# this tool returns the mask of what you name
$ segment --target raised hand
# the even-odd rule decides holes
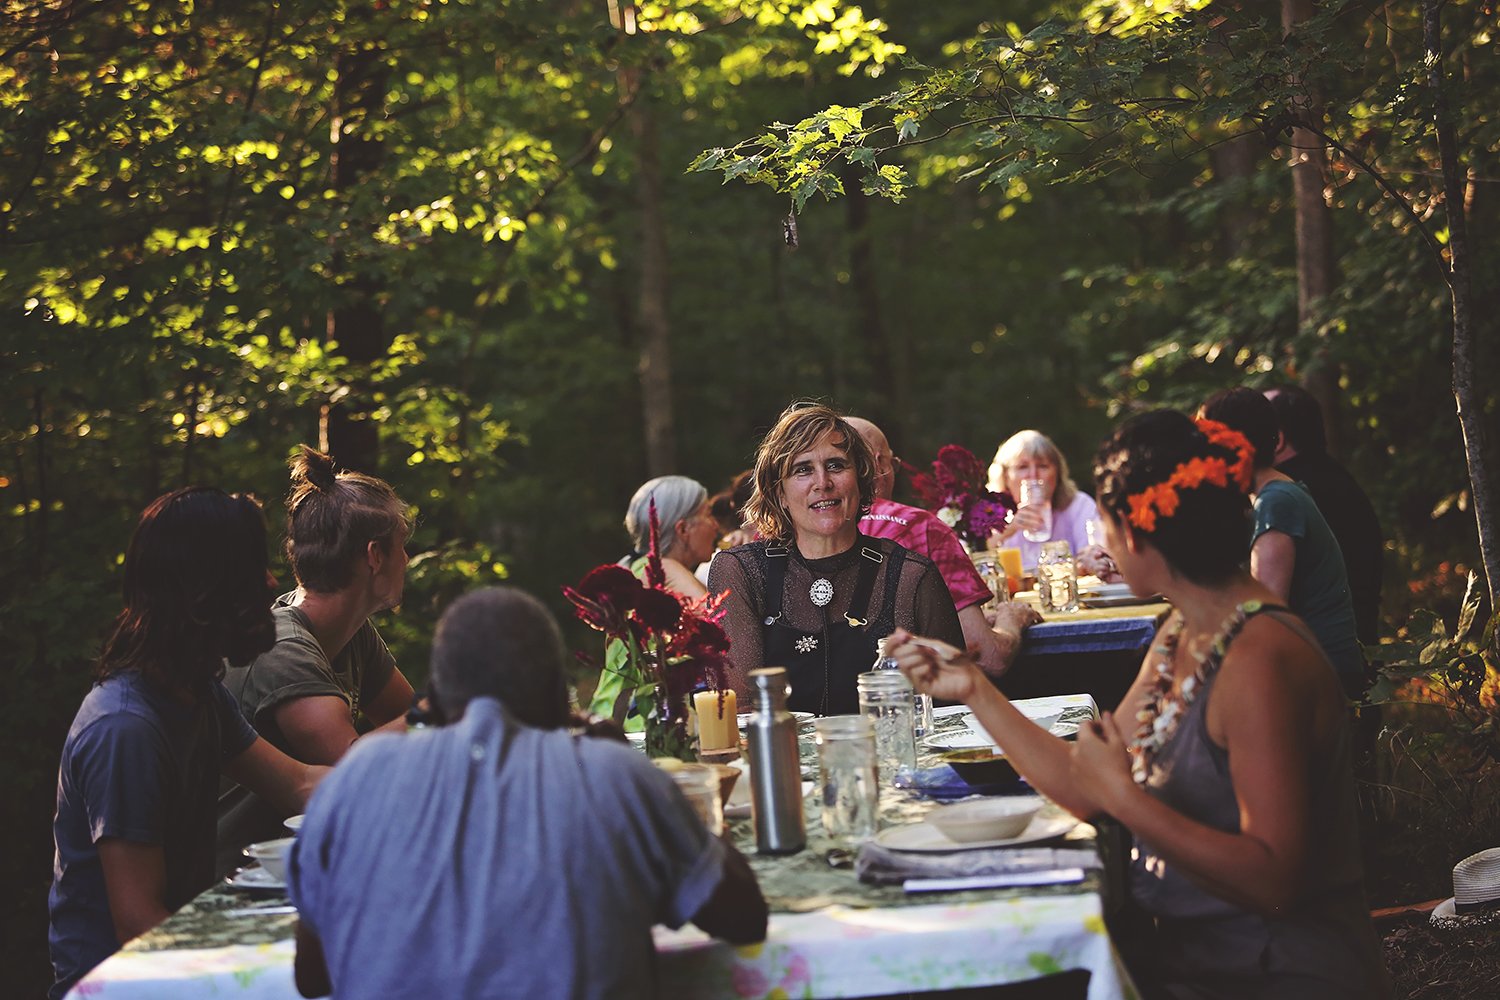
[[[1072,750],[1070,776],[1074,789],[1101,809],[1108,811],[1124,796],[1134,790],[1130,761],[1125,742],[1120,735],[1111,713],[1105,712],[1101,717],[1080,727]]]
[[[930,694],[935,698],[954,701],[967,701],[985,680],[981,671],[969,654],[937,640],[918,637],[899,629],[888,638],[885,648],[918,692]]]

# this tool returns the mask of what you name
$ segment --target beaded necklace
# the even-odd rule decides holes
[[[1185,624],[1179,611],[1163,634],[1157,650],[1158,658],[1154,666],[1155,680],[1144,707],[1137,715],[1139,725],[1128,747],[1132,755],[1132,776],[1136,783],[1143,784],[1147,781],[1155,756],[1170,742],[1187,710],[1202,691],[1207,681],[1219,668],[1229,644],[1248,619],[1266,607],[1259,600],[1252,600],[1238,604],[1221,625],[1204,654],[1189,652],[1198,662],[1197,669],[1174,690],[1174,662],[1179,640]]]

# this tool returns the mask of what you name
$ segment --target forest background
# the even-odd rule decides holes
[[[1394,639],[1417,607],[1454,621],[1468,571],[1482,568],[1466,446],[1454,402],[1451,232],[1421,9],[1409,5],[1288,3],[1247,8],[1192,3],[754,0],[632,5],[610,0],[282,0],[272,3],[3,0],[0,22],[0,409],[0,615],[10,702],[0,794],[12,819],[4,860],[4,963],[26,990],[45,982],[45,907],[57,755],[119,601],[119,570],[133,518],[154,495],[196,481],[260,495],[276,536],[289,454],[304,441],[388,479],[418,514],[404,606],[379,622],[405,672],[421,687],[430,632],[443,606],[463,590],[506,579],[568,614],[557,588],[627,549],[621,518],[633,489],[651,475],[677,471],[717,489],[750,463],[759,436],[790,399],[817,396],[883,424],[900,455],[920,467],[949,441],[987,457],[1013,430],[1034,425],[1057,439],[1085,488],[1093,448],[1121,415],[1156,404],[1190,407],[1223,385],[1308,382],[1330,408],[1337,452],[1370,492],[1386,531],[1384,631]],[[1443,70],[1466,217],[1479,372],[1494,371],[1500,76],[1492,3],[1443,4]],[[1135,94],[1135,110],[1094,127],[1016,114],[1008,87],[1045,95],[1049,70],[1075,85]],[[1293,118],[1255,118],[1222,94],[1287,89],[1316,94]],[[1171,54],[1172,32],[1215,30],[1222,46],[1187,79]],[[1325,222],[1321,262],[1309,255],[1305,225],[1315,213]],[[878,103],[899,87],[921,90],[923,106]],[[1477,415],[1493,427],[1495,399],[1481,376]],[[1046,48],[1063,31],[1110,48]],[[1026,125],[1005,135],[987,129],[986,112]],[[1032,64],[1008,79],[1005,52],[1030,53]],[[863,104],[888,141],[864,143]],[[595,638],[569,622],[574,647],[595,652]],[[720,185],[712,171],[770,186]],[[1309,142],[1297,122],[1327,130]]]

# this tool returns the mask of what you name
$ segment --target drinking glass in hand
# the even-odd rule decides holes
[[[1052,512],[1043,481],[1039,479],[1026,479],[1021,482],[1019,502],[1020,509],[1032,508],[1042,517],[1042,526],[1036,529],[1028,528],[1023,529],[1023,537],[1032,542],[1044,542],[1051,538]]]

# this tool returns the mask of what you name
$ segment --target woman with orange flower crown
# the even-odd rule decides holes
[[[1120,941],[1149,997],[1389,997],[1390,990],[1363,892],[1349,732],[1338,682],[1315,638],[1246,568],[1254,449],[1243,436],[1220,424],[1161,410],[1128,420],[1098,451],[1094,473],[1106,541],[1133,593],[1166,595],[1174,605],[1120,707],[1081,729],[1072,745],[1033,725],[987,681],[968,656],[941,643],[897,632],[888,649],[919,690],[967,704],[1031,785],[1082,819],[1109,814],[1132,832],[1131,898],[1146,916],[1116,926],[1117,934],[1144,929],[1141,942]]]

